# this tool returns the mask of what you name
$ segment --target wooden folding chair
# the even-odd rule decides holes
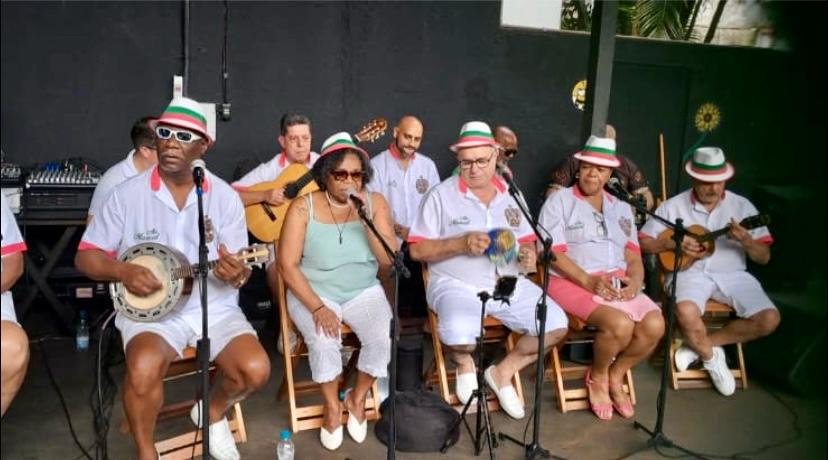
[[[673,338],[670,342],[669,364],[671,373],[671,380],[673,390],[696,388],[707,388],[713,386],[708,372],[702,369],[689,369],[679,372],[675,366],[674,359],[675,352],[681,344],[681,334],[676,326]],[[702,319],[709,330],[723,327],[731,318],[735,317],[735,311],[729,305],[709,300],[706,304]],[[736,367],[729,368],[736,381],[737,387],[748,389],[748,382],[743,351],[741,342],[734,344],[736,351]]]
[[[201,430],[196,430],[189,418],[190,411],[198,399],[189,399],[164,405],[160,411],[157,419],[158,423],[184,417],[191,426],[192,430],[173,437],[156,441],[155,446],[163,460],[178,460],[189,459],[194,455],[202,454],[201,435]],[[199,365],[196,355],[196,348],[188,347],[184,349],[182,357],[172,362],[163,380],[165,384],[190,376],[196,375],[199,369]],[[245,424],[240,405],[236,402],[230,410],[227,417],[230,429],[237,444],[246,442],[247,438]],[[128,420],[124,417],[120,425],[120,431],[125,434],[130,431]],[[216,370],[215,365],[210,363],[210,380],[213,380]]]
[[[587,327],[585,323],[577,317],[567,314],[569,321],[569,328],[568,333],[562,345],[555,345],[547,356],[546,376],[555,384],[556,391],[555,397],[559,410],[564,413],[573,410],[588,409],[589,405],[588,391],[584,383],[585,374],[590,365],[565,362],[561,360],[559,350],[563,345],[586,344],[594,343],[595,331]],[[636,397],[632,374],[629,369],[625,376],[623,387],[629,396],[632,404],[636,405]]]
[[[298,396],[320,394],[319,384],[309,379],[305,380],[297,380],[295,374],[300,358],[307,356],[308,352],[306,343],[288,315],[286,300],[286,287],[280,274],[277,278],[278,294],[278,304],[280,319],[281,337],[283,349],[284,376],[277,393],[278,401],[288,400],[291,431],[295,433],[304,430],[322,427],[324,404],[314,404],[310,402],[300,402]],[[357,337],[346,324],[342,322],[341,331],[344,346],[354,349],[339,381],[340,390],[344,389],[350,374],[355,370],[359,352],[359,342]],[[378,389],[375,381],[367,398],[365,406],[367,420],[376,420],[380,418]],[[348,413],[344,409],[341,420],[346,424]],[[290,340],[291,331],[296,338],[295,342],[291,347]]]
[[[423,378],[427,385],[438,387],[441,397],[458,411],[462,410],[464,406],[450,387],[450,383],[456,379],[454,371],[450,375],[447,371],[446,360],[437,331],[438,316],[429,306],[428,317],[425,332],[431,335],[434,357]],[[507,351],[512,351],[520,335],[509,330],[500,321],[493,317],[487,316],[484,320],[484,343],[502,343]],[[520,402],[524,405],[524,397],[519,372],[512,377],[512,382]],[[493,392],[488,392],[487,404],[490,411],[500,410],[500,406],[496,396]],[[422,269],[424,286],[428,286],[428,271],[425,264]],[[476,405],[470,405],[468,413],[476,413]]]

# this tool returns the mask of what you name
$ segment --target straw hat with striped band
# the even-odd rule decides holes
[[[334,134],[328,137],[324,142],[321,149],[320,157],[323,157],[329,154],[342,149],[352,149],[358,151],[367,158],[369,157],[368,153],[364,150],[356,145],[351,136],[348,132],[343,131]]]
[[[192,99],[184,97],[179,97],[172,100],[158,119],[154,123],[155,125],[164,124],[184,128],[195,132],[207,139],[208,143],[212,143],[212,139],[209,134],[207,127],[207,119],[200,104],[196,101]]]
[[[735,170],[731,163],[726,161],[723,150],[717,147],[701,147],[696,149],[690,161],[685,164],[685,171],[692,177],[703,182],[719,182],[728,180],[735,174]]]
[[[587,141],[585,146],[581,151],[574,154],[574,158],[585,162],[602,166],[614,168],[620,166],[620,161],[616,155],[616,144],[614,139],[599,137],[592,134]]]
[[[454,153],[461,149],[487,145],[495,147],[498,145],[495,140],[489,125],[483,122],[477,121],[471,121],[464,124],[461,129],[458,140],[449,147]]]

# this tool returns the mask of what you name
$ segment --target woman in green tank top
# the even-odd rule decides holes
[[[363,191],[373,174],[366,152],[354,144],[349,134],[343,132],[331,136],[323,145],[320,157],[311,171],[320,190],[294,200],[285,218],[278,249],[279,269],[288,289],[287,306],[291,318],[307,343],[313,380],[321,384],[325,413],[319,439],[326,448],[334,450],[342,443],[343,432],[340,415],[344,407],[349,412],[347,431],[356,442],[363,442],[367,432],[365,409],[366,396],[376,377],[386,377],[390,351],[390,305],[377,275],[386,272],[391,263],[380,242],[360,219],[356,202],[348,196],[358,197],[366,213],[389,246],[396,250],[396,243],[388,204],[382,195]],[[342,371],[340,325],[345,322],[359,338],[361,345],[355,386],[347,392],[343,402],[338,399],[338,378]]]

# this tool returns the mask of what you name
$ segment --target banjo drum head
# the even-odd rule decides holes
[[[147,296],[140,296],[127,290],[122,283],[111,283],[111,292],[115,308],[130,319],[141,322],[149,322],[158,321],[174,309],[185,290],[186,283],[184,278],[172,276],[175,270],[190,265],[187,259],[180,251],[154,243],[144,243],[132,247],[119,257],[120,261],[137,264],[149,269],[162,284],[161,289]]]

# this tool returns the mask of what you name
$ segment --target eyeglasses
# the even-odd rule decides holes
[[[158,126],[155,131],[158,138],[165,140],[169,139],[174,135],[176,140],[182,143],[190,143],[196,140],[202,139],[202,137],[197,134],[190,132],[191,131],[176,130],[163,126]]]
[[[487,158],[481,158],[474,160],[460,160],[459,163],[461,169],[466,170],[471,169],[474,164],[481,169],[486,167],[492,159],[494,157],[494,153]]]
[[[601,214],[593,211],[593,216],[595,220],[598,224],[597,229],[596,229],[599,236],[604,237],[607,233],[607,229],[606,224],[604,220],[604,216]]]
[[[355,182],[358,181],[362,181],[365,177],[365,171],[352,171],[338,170],[334,170],[329,173],[336,181],[343,182],[349,177]]]
[[[511,159],[515,157],[519,150],[515,149],[505,149],[503,152],[503,156],[507,159]]]

